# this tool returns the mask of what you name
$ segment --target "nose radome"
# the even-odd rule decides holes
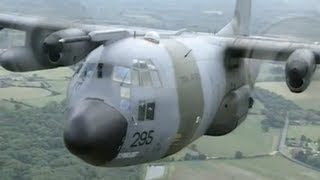
[[[98,166],[101,166],[112,160],[117,156],[125,138],[127,129],[127,121],[119,111],[99,100],[85,100],[72,109],[64,134],[64,141],[67,148],[70,152],[88,163]]]

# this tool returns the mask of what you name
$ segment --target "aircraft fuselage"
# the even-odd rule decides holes
[[[243,60],[234,67],[228,68],[223,44],[216,42],[213,36],[194,36],[188,35],[177,38],[162,38],[158,44],[142,38],[128,38],[99,47],[88,56],[83,66],[71,81],[68,93],[70,116],[65,136],[66,145],[71,152],[91,164],[102,166],[126,166],[158,160],[178,152],[189,144],[208,132],[208,127],[210,127],[215,119],[222,118],[218,111],[228,108],[234,112],[233,106],[221,105],[226,98],[228,102],[227,94],[242,88],[245,94],[250,94],[250,73],[246,70],[248,63]],[[236,117],[235,128],[246,114],[249,107],[245,107],[240,117]],[[105,115],[96,109],[108,109]],[[247,96],[243,101],[249,101]]]

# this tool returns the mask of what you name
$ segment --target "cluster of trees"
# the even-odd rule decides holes
[[[304,135],[302,135],[300,139],[301,142],[312,143],[313,141],[309,138]],[[320,152],[320,136],[316,142],[313,142],[318,145],[317,150],[318,151]],[[307,148],[311,151],[313,149],[309,148]]]
[[[1,179],[33,179],[38,180],[46,179],[50,180],[63,179],[73,179],[77,180],[86,179],[93,179],[97,180],[104,179],[140,179],[144,172],[144,166],[139,166],[124,168],[118,168],[110,169],[93,167],[84,163],[69,153],[64,146],[63,139],[63,132],[65,121],[65,102],[59,103],[53,102],[42,108],[29,108],[21,107],[16,110],[15,108],[0,107],[0,175]]]
[[[320,123],[320,113],[318,111],[312,110],[307,110],[309,111],[303,110],[297,110],[299,111],[294,111],[290,112],[289,117],[289,119],[293,121],[296,120],[303,120],[307,122],[309,124],[315,124]]]
[[[206,160],[207,158],[208,157],[204,154],[199,153],[201,154],[194,154],[186,153],[183,159],[185,161],[189,161],[202,160]]]
[[[199,151],[197,145],[195,144],[191,144],[189,147],[189,149],[193,152],[189,153],[186,153],[182,160],[188,161],[195,160],[206,160],[207,158],[207,156]]]
[[[310,143],[312,142],[312,140],[304,135],[303,134],[300,138],[300,140],[301,142]]]
[[[320,155],[314,154],[307,150],[306,152],[305,152],[301,150],[302,151],[300,151],[293,155],[293,159],[294,158],[298,160],[307,164],[320,169]]]
[[[309,138],[304,135],[303,134],[300,138],[301,148],[302,146],[304,150],[300,149],[294,149],[292,153],[293,158],[298,160],[307,164],[315,167],[320,169],[320,154],[318,153],[315,153],[315,149],[314,149],[310,147],[309,148],[309,143],[310,143],[314,142]],[[320,152],[320,138],[314,143],[318,145],[317,149],[316,149],[319,153]]]
[[[244,156],[242,152],[241,151],[237,151],[235,154],[235,159],[242,159]]]
[[[267,90],[259,88],[256,88],[255,95],[254,93],[255,99],[257,99],[263,103],[265,107],[262,111],[261,113],[266,116],[266,120],[265,118],[261,123],[262,125],[262,129],[266,132],[270,131],[269,130],[269,127],[276,128],[283,128],[283,127],[285,123],[285,119],[288,111],[301,111],[301,108],[291,101],[290,101],[286,99],[281,96]]]
[[[320,123],[320,112],[313,110],[309,110],[307,111],[301,108],[293,102],[284,98],[281,96],[267,90],[259,88],[256,88],[255,94],[255,98],[259,100],[264,104],[265,108],[261,110],[261,114],[265,115],[266,117],[261,123],[264,132],[268,132],[270,127],[275,128],[283,128],[285,123],[285,118],[289,118],[290,121],[299,120],[303,120],[311,124]]]

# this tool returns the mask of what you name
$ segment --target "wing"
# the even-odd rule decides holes
[[[11,48],[2,51],[0,58],[0,62],[3,67],[11,71],[16,71],[20,72],[47,69],[72,65],[82,60],[94,49],[105,41],[128,36],[129,32],[122,29],[108,29],[104,31],[100,31],[107,28],[99,26],[93,26],[77,24],[63,21],[54,22],[50,19],[41,17],[26,17],[4,14],[0,14],[0,30],[6,28],[24,31],[26,35],[24,46]]]
[[[42,17],[27,17],[14,15],[4,14],[0,14],[0,27],[2,28],[6,28],[19,30],[24,31],[31,31],[34,29],[39,29],[55,31],[63,29],[69,27],[62,23],[51,23],[50,19]]]
[[[247,58],[261,60],[283,61],[286,62],[293,53],[298,50],[303,50],[301,49],[312,51],[316,57],[316,63],[319,64],[320,46],[319,42],[302,42],[294,41],[283,39],[270,38],[264,37],[240,37],[232,38],[218,37],[223,41],[226,46],[226,53],[229,57],[236,58]]]
[[[320,46],[318,42],[303,42],[284,40],[271,38],[261,37],[245,37],[229,38],[219,37],[225,46],[225,54],[227,67],[231,68],[238,64],[237,63],[239,58],[246,58],[258,60],[279,61],[286,62],[286,66],[285,71],[287,84],[290,90],[295,93],[300,93],[306,90],[310,83],[313,75],[316,69],[316,65],[320,63]]]

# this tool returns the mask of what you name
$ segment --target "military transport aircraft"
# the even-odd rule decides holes
[[[231,22],[216,34],[188,32],[184,30],[178,31],[155,30],[143,28],[59,23],[52,23],[49,19],[0,14],[0,28],[14,29],[26,32],[26,41],[23,47],[10,48],[1,53],[0,60],[1,64],[5,69],[16,72],[35,71],[74,65],[83,61],[82,65],[75,73],[70,83],[67,95],[68,101],[68,118],[64,134],[65,145],[70,152],[86,162],[96,166],[115,167],[134,165],[158,160],[176,153],[203,135],[220,136],[230,133],[245,120],[249,110],[254,104],[251,94],[259,69],[259,63],[263,60],[286,61],[286,79],[289,89],[295,93],[302,93],[308,86],[319,62],[320,44],[263,37],[249,37],[249,28],[251,13],[251,0],[238,0],[234,17]]]

